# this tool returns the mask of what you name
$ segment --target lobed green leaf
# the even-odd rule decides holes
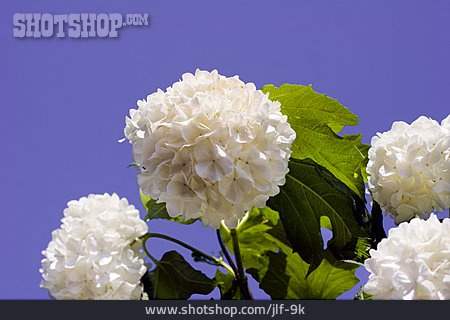
[[[248,272],[260,283],[260,287],[274,299],[334,299],[344,292],[352,288],[358,281],[354,273],[358,266],[336,260],[330,250],[324,253],[325,258],[320,263],[318,267],[307,276],[311,266],[301,259],[299,255],[293,251],[291,243],[288,239],[278,212],[267,207],[262,209],[253,208],[242,221],[237,230],[243,263]],[[226,245],[232,252],[232,243],[227,230],[223,227],[221,231]],[[232,285],[229,281],[227,288]]]
[[[358,238],[370,236],[369,229],[369,216],[364,201],[360,198],[347,186],[335,177],[327,170],[310,159],[301,160],[291,159],[289,166],[289,172],[286,176],[286,183],[280,189],[280,193],[268,201],[267,205],[280,213],[286,234],[292,245],[294,251],[299,253],[303,260],[310,264],[310,272],[320,265],[325,254],[321,232],[321,224],[327,226],[327,220],[322,217],[327,217],[333,231],[333,236],[328,245],[337,257],[348,259],[354,258],[347,254],[348,246],[356,242]],[[342,256],[341,250],[345,248],[346,254]]]
[[[270,295],[272,299],[335,299],[344,292],[349,290],[355,286],[359,281],[354,273],[359,266],[335,260],[333,256],[328,252],[327,258],[323,259],[320,265],[307,277],[309,265],[302,260],[299,255],[295,253],[287,255],[283,252],[274,253],[268,251],[269,264],[269,268],[260,284],[261,288]]]
[[[235,280],[234,276],[228,273],[224,273],[217,269],[215,276],[215,280],[220,290],[221,296],[221,300],[239,300],[243,298],[242,294],[241,294],[239,286]]]
[[[147,283],[151,289],[146,292],[151,294],[150,299],[187,299],[193,294],[209,294],[216,286],[216,282],[205,275],[201,272],[193,268],[180,254],[175,251],[170,251],[165,253],[160,261],[154,261],[156,268],[153,270],[148,272]]]
[[[359,135],[341,137],[337,134],[345,126],[353,126],[358,124],[359,118],[337,101],[323,94],[316,93],[311,86],[284,84],[277,88],[272,85],[267,85],[262,88],[263,92],[268,93],[271,100],[281,102],[281,112],[288,116],[288,120],[291,126],[296,132],[297,136],[292,146],[292,157],[300,159],[309,158],[326,168],[335,176],[363,199],[364,195],[364,185],[365,165],[367,161],[367,154],[368,146],[361,143]]]

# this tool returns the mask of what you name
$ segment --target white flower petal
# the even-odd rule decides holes
[[[254,206],[263,207],[268,198],[279,193],[279,186],[285,183],[285,175],[288,170],[287,166],[291,152],[290,147],[295,138],[295,133],[280,110],[280,103],[272,101],[252,84],[242,82],[237,76],[229,78],[222,76],[215,70],[211,72],[198,70],[194,74],[184,73],[181,81],[175,83],[164,92],[160,90],[137,103],[138,109],[130,111],[130,116],[126,118],[125,135],[133,145],[133,159],[141,165],[142,171],[138,178],[138,183],[144,193],[166,204],[167,210],[170,216],[183,215],[184,218],[201,217],[204,224],[219,229],[222,220],[229,226],[234,226],[243,215]]]
[[[120,199],[116,194],[92,195],[68,202],[68,208],[64,210],[64,216],[61,227],[52,233],[52,240],[43,252],[42,268],[40,270],[42,277],[41,287],[49,290],[51,296],[57,299],[116,299],[120,300],[139,299],[143,290],[140,279],[146,270],[140,250],[140,241],[135,240],[147,232],[147,224],[139,218],[139,212],[124,198]]]
[[[447,218],[441,223],[433,213],[428,220],[414,219],[409,223],[403,222],[399,227],[390,229],[388,237],[379,243],[377,250],[370,250],[370,258],[365,260],[364,265],[370,273],[368,282],[364,287],[365,292],[373,295],[374,299],[393,300],[391,299],[414,300],[420,299],[445,300],[450,299],[450,227],[450,219]]]
[[[450,168],[448,160],[450,152],[450,131],[447,125],[448,118],[442,121],[442,125],[431,119],[422,116],[409,125],[403,122],[394,122],[391,129],[372,138],[367,169],[369,176],[369,189],[373,197],[380,205],[384,211],[392,216],[397,224],[411,219],[416,216],[421,216],[425,217],[431,213],[447,210],[450,206]]]

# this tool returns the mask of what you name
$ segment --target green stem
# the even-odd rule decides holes
[[[157,264],[157,259],[152,256],[146,247],[146,243],[149,238],[148,236],[146,239],[144,234],[143,242],[143,246],[142,246],[144,251],[149,258],[156,264]]]
[[[234,272],[235,275],[239,274],[238,273],[237,267],[235,265],[223,241],[220,231],[220,229],[219,228],[216,232],[216,233],[220,247],[224,255],[226,260]]]
[[[248,286],[248,281],[246,276],[244,270],[242,259],[239,246],[238,235],[236,229],[230,229],[230,233],[232,240],[233,245],[233,249],[237,266],[238,274],[237,272],[236,278],[238,282],[241,289],[243,295],[245,299],[250,300],[254,299],[253,298],[253,297]]]
[[[216,265],[221,266],[227,270],[231,275],[235,276],[235,272],[233,270],[223,259],[214,257],[205,253],[199,249],[195,248],[184,242],[173,237],[158,233],[147,233],[141,237],[143,242],[143,246],[145,253],[149,256],[151,260],[155,262],[156,260],[148,251],[145,246],[148,239],[153,238],[157,238],[166,240],[177,244],[189,250],[197,255],[202,257]]]

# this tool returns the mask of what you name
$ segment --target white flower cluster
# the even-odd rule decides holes
[[[126,119],[125,135],[133,145],[134,160],[142,167],[137,181],[143,192],[159,202],[165,202],[168,213],[173,217],[182,215],[187,219],[201,217],[204,224],[218,229],[222,220],[228,227],[234,228],[241,217],[254,206],[263,207],[270,196],[276,195],[279,191],[279,186],[285,184],[285,175],[288,171],[288,162],[291,152],[290,147],[295,138],[295,134],[287,121],[287,117],[280,112],[280,103],[272,101],[252,83],[244,83],[236,76],[229,78],[219,75],[217,71],[210,72],[197,70],[195,75],[188,73],[183,75],[182,79],[164,92],[160,90],[148,96],[146,100],[138,101],[138,110],[130,110],[130,117]]]
[[[89,299],[102,300],[118,300],[139,299],[143,290],[140,280],[146,270],[140,248],[141,244],[139,240],[134,241],[147,232],[147,224],[140,219],[138,210],[124,198],[120,199],[116,194],[92,195],[77,200],[70,201],[65,209],[61,227],[52,233],[52,239],[47,248],[43,253],[45,257],[42,261],[42,278],[41,287],[49,290],[51,296],[56,299],[85,300]]]
[[[450,115],[440,124],[434,120],[421,116],[410,125],[404,122],[394,122],[390,131],[385,132],[372,138],[367,169],[369,175],[369,189],[375,201],[379,203],[382,209],[393,217],[397,224],[418,216],[426,218],[428,213],[442,211],[450,208]]]
[[[393,300],[450,300],[450,219],[444,219],[442,224],[433,213],[428,220],[422,220],[418,218],[413,219],[408,223],[402,223],[399,227],[390,229],[388,237],[379,243],[377,250],[370,250],[371,257],[365,261],[365,267],[371,274],[367,283],[364,287],[364,291],[372,295],[374,299]]]

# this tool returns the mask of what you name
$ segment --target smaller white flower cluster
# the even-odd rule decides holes
[[[374,299],[391,300],[450,300],[450,219],[446,218],[441,223],[433,213],[428,220],[422,220],[418,218],[413,219],[408,223],[403,223],[396,228],[390,228],[388,238],[379,242],[377,250],[370,250],[370,258],[365,261],[365,267],[371,274],[367,283],[364,287],[365,292],[372,295]]]
[[[394,122],[391,129],[372,138],[367,171],[369,175],[369,188],[374,200],[378,202],[383,210],[394,218],[397,224],[419,216],[426,218],[428,213],[443,211],[450,207],[450,115],[441,124],[431,119],[421,116],[410,125],[404,122]]]
[[[182,215],[187,219],[202,217],[203,224],[218,229],[222,220],[229,228],[234,228],[241,217],[254,206],[263,207],[270,196],[276,195],[285,181],[285,175],[288,171],[288,161],[291,154],[290,147],[295,138],[295,133],[287,121],[287,117],[280,112],[280,103],[271,101],[261,90],[257,90],[253,83],[244,83],[236,76],[230,78],[221,75],[215,70],[211,72],[197,70],[194,74],[183,74],[182,79],[164,92],[160,90],[148,96],[146,100],[137,101],[139,108],[130,110],[130,117],[126,118],[125,135],[133,145],[133,156],[135,161],[141,165],[141,172],[138,177],[138,183],[143,192],[159,202],[165,202],[168,213],[173,217]]]
[[[48,289],[51,296],[56,299],[85,300],[119,300],[140,299],[143,290],[140,280],[146,270],[138,238],[147,232],[147,225],[139,216],[139,211],[124,198],[120,199],[117,194],[92,195],[77,200],[70,201],[65,209],[61,227],[52,233],[52,239],[47,248],[43,253],[45,257],[42,261],[41,271],[43,279],[40,287]]]

